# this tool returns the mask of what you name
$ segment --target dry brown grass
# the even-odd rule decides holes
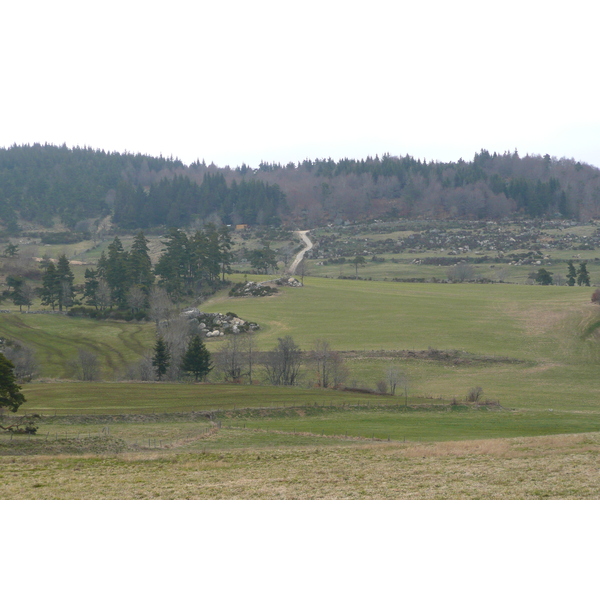
[[[232,450],[192,454],[175,454],[171,452],[154,452],[107,456],[66,456],[1,457],[0,497],[6,499],[360,499],[600,499],[600,434],[577,434],[546,437],[419,444],[381,443],[347,447]]]

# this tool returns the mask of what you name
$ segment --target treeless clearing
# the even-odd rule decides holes
[[[99,499],[540,499],[600,499],[600,471],[597,467],[600,456],[600,434],[580,434],[566,436],[426,444],[366,444],[348,447],[251,449],[175,455],[155,452],[107,456],[1,457],[0,496],[4,499],[48,499],[52,498]]]

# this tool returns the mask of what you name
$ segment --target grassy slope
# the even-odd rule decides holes
[[[411,404],[419,394],[450,396],[463,394],[471,385],[482,385],[487,394],[518,410],[463,411],[387,408],[351,410],[319,409],[313,405],[375,402],[375,398],[314,390],[235,386],[198,385],[37,383],[24,386],[29,410],[55,411],[59,414],[171,411],[221,407],[224,429],[206,434],[207,421],[111,421],[109,437],[103,437],[101,423],[46,421],[35,441],[3,439],[0,454],[36,454],[36,445],[55,458],[1,457],[0,498],[599,498],[600,480],[594,473],[600,449],[597,434],[577,433],[600,430],[596,342],[582,339],[581,332],[599,317],[589,302],[589,289],[461,285],[421,285],[310,279],[304,289],[287,289],[277,298],[232,300],[222,296],[202,307],[206,310],[235,312],[264,326],[256,341],[262,349],[272,347],[278,337],[289,333],[306,349],[316,337],[327,337],[338,349],[424,349],[429,346],[512,357],[524,361],[516,364],[502,362],[461,364],[370,357],[351,360],[353,377],[370,381],[394,361],[411,376]],[[49,316],[1,315],[0,331],[24,339],[44,352],[55,370],[80,342],[93,345],[115,364],[151,345],[152,326],[137,331],[136,325],[96,323]],[[284,403],[312,405],[283,413],[240,413],[239,406],[280,406]],[[538,438],[467,440],[542,435]],[[129,449],[124,456],[97,456]],[[391,441],[366,443],[372,435]]]
[[[512,407],[594,410],[598,408],[597,364],[599,359],[597,341],[582,339],[581,333],[589,323],[598,320],[598,309],[589,304],[589,289],[560,287],[456,284],[415,284],[307,279],[305,288],[287,288],[277,297],[232,299],[223,294],[202,306],[204,310],[227,312],[231,310],[262,325],[256,340],[259,349],[269,349],[275,345],[278,337],[289,334],[305,349],[309,349],[316,338],[325,338],[338,350],[391,350],[439,348],[465,351],[477,355],[508,356],[522,363],[454,363],[358,356],[349,361],[351,380],[371,386],[384,376],[386,368],[394,363],[411,377],[411,396],[462,397],[470,387],[481,385],[488,396]],[[19,339],[35,348],[44,367],[43,376],[67,376],[66,362],[82,347],[98,352],[103,359],[105,376],[110,377],[152,347],[154,332],[152,324],[110,323],[48,315],[0,315],[0,335]],[[222,342],[210,340],[207,345],[211,351],[217,350]]]
[[[20,340],[34,349],[42,368],[42,377],[68,377],[67,361],[76,357],[78,349],[84,349],[97,353],[101,359],[104,375],[108,377],[119,373],[126,363],[139,359],[154,344],[154,328],[152,324],[131,324],[123,322],[107,322],[68,317],[61,315],[38,315],[13,313],[0,315],[0,336]]]
[[[286,288],[279,297],[240,299],[217,298],[206,304],[205,310],[232,311],[261,324],[262,332],[256,340],[262,349],[273,347],[282,335],[292,335],[302,348],[309,349],[316,338],[325,338],[337,350],[423,350],[429,347],[517,359],[523,363],[460,364],[361,358],[351,361],[352,378],[372,385],[384,376],[386,368],[395,363],[411,376],[411,392],[418,395],[463,396],[470,387],[480,385],[488,395],[509,406],[589,410],[599,408],[598,399],[597,366],[600,356],[597,341],[581,338],[586,324],[598,319],[598,309],[589,304],[589,288],[458,284],[412,284],[316,279],[307,279],[305,288]]]

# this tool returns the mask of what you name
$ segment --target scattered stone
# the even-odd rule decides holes
[[[239,318],[235,313],[228,313],[224,315],[221,313],[205,313],[197,309],[187,309],[181,312],[181,316],[197,320],[199,323],[200,334],[208,338],[214,338],[223,336],[227,334],[242,334],[251,331],[255,331],[260,328],[258,324]]]

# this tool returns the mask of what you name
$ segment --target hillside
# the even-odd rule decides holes
[[[187,166],[177,159],[36,144],[0,149],[0,217],[6,234],[16,233],[23,221],[35,226],[49,227],[58,219],[68,228],[92,233],[98,219],[111,214],[116,227],[127,230],[186,226],[209,219],[231,224],[276,225],[282,223],[299,228],[310,228],[328,223],[380,218],[496,219],[514,216],[540,217],[557,215],[582,221],[600,217],[600,169],[570,159],[535,156],[520,157],[517,152],[500,154],[481,151],[470,161],[428,163],[408,156],[341,160],[319,159],[284,165],[262,163],[255,169],[246,165],[222,168],[197,162]]]

